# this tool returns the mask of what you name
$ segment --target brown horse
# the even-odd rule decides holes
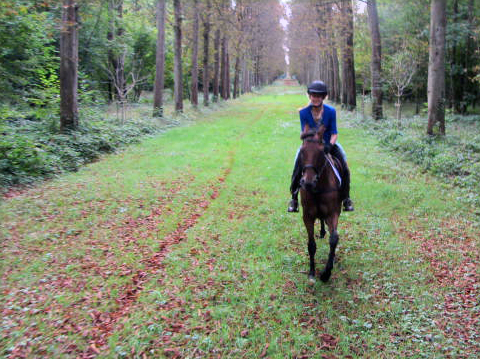
[[[314,224],[317,217],[321,222],[321,228],[320,237],[323,239],[326,233],[325,228],[325,221],[327,225],[330,235],[330,250],[327,263],[320,276],[322,281],[326,282],[330,277],[333,266],[336,248],[339,238],[337,230],[337,226],[341,210],[341,206],[343,198],[340,182],[335,173],[331,165],[333,163],[341,175],[342,170],[340,162],[336,158],[324,153],[324,146],[322,139],[325,128],[322,125],[318,131],[311,131],[302,133],[301,138],[303,141],[300,151],[300,163],[302,167],[302,177],[300,181],[300,187],[301,201],[303,209],[303,219],[308,235],[308,248],[310,260],[309,282],[312,286],[315,282],[315,263],[314,258],[316,251],[316,244],[314,236]]]

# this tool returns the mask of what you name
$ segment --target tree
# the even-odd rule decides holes
[[[217,102],[218,101],[219,91],[220,69],[220,35],[221,37],[220,29],[217,28],[215,32],[214,43],[214,68],[213,91],[213,102]]]
[[[191,81],[191,102],[194,107],[198,107],[198,47],[199,25],[198,0],[193,0],[193,35],[192,58]]]
[[[175,42],[174,49],[174,93],[175,109],[178,113],[183,111],[183,92],[182,69],[182,48],[181,50],[182,42],[182,19],[181,4],[180,0],[173,0],[174,8],[174,18],[175,16],[174,29]]]
[[[154,89],[154,94],[153,115],[157,117],[163,117],[163,101],[164,79],[165,57],[165,0],[157,0],[157,12],[156,10],[157,17],[157,28],[158,34],[157,34],[156,57],[156,71]]]
[[[381,61],[382,60],[381,53],[381,41],[377,9],[376,0],[369,0],[367,5],[370,31],[372,42],[371,46],[372,48],[371,71],[372,103],[372,117],[376,120],[380,120],[383,116],[382,100]]]
[[[122,110],[125,106],[127,92],[126,90],[125,69],[125,60],[127,49],[124,40],[123,11],[123,0],[109,0],[108,4],[109,10],[110,28],[107,35],[109,49],[108,53],[109,59],[109,64],[107,68],[113,86],[112,90],[114,90],[116,99],[122,104]]]
[[[397,99],[396,107],[397,109],[397,119],[400,126],[401,119],[401,108],[402,102],[401,100],[405,93],[405,91],[410,85],[413,77],[416,71],[417,62],[412,53],[404,46],[402,50],[389,57],[387,72],[387,81]]]
[[[343,50],[342,63],[343,82],[342,91],[342,104],[346,106],[348,110],[353,110],[356,106],[356,93],[355,76],[354,59],[353,38],[354,34],[353,23],[353,10],[351,1],[348,1],[341,4],[341,11],[343,19],[342,33],[343,37],[343,45],[342,52]]]
[[[221,52],[220,73],[221,93],[221,97],[226,101],[229,97],[229,89],[230,85],[229,72],[229,65],[228,42],[228,37],[224,34],[221,41]]]
[[[445,44],[446,22],[446,0],[432,0],[431,7],[430,42],[428,76],[428,116],[427,135],[433,135],[434,126],[438,123],[440,135],[445,135]]]
[[[78,22],[78,6],[74,0],[63,0],[62,19],[62,24],[60,40],[60,95],[61,99],[60,110],[60,126],[61,132],[67,132],[71,130],[75,130],[78,126],[78,103],[77,99],[78,79],[78,36],[77,32]]]
[[[211,5],[210,0],[207,0],[206,5],[206,10],[204,14],[203,25],[203,39],[204,43],[203,56],[203,94],[204,98],[203,100],[204,106],[208,106],[209,102],[209,86],[210,82],[209,63],[209,44],[211,24],[210,23],[210,17]]]

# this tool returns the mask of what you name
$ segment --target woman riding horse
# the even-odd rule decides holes
[[[342,187],[341,189],[343,201],[344,211],[354,211],[353,203],[350,198],[350,174],[347,163],[346,154],[339,142],[337,142],[338,135],[336,123],[336,112],[335,108],[324,103],[324,100],[328,93],[326,84],[321,81],[313,81],[308,87],[308,95],[310,100],[310,104],[299,111],[302,134],[307,127],[310,130],[317,130],[322,125],[326,128],[323,135],[324,147],[324,151],[339,159],[344,169],[344,175],[342,179]],[[290,191],[292,196],[287,212],[298,212],[298,200],[299,184],[302,173],[299,161],[299,149],[296,154],[294,170],[292,174]]]

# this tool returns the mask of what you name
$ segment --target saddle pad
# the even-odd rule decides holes
[[[330,156],[326,156],[326,158],[331,166],[339,182],[339,186],[343,185],[342,184],[342,180],[340,175],[338,171],[334,165],[331,159],[330,160]]]

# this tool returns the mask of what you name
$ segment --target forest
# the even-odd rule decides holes
[[[478,102],[480,98],[479,8],[477,0],[455,0],[443,2],[445,24],[441,43],[443,68],[431,72],[442,74],[442,85],[432,84],[432,89],[443,88],[438,114],[428,110],[428,79],[431,7],[417,1],[326,1],[294,0],[283,2],[272,0],[257,1],[185,0],[172,1],[130,0],[89,1],[24,0],[20,1],[1,1],[0,20],[0,38],[2,45],[0,56],[0,116],[2,132],[0,183],[2,187],[28,183],[60,172],[73,170],[97,157],[100,153],[112,151],[142,135],[156,133],[165,104],[173,104],[175,113],[183,113],[184,101],[194,108],[211,106],[256,90],[282,77],[292,76],[304,86],[314,79],[323,79],[329,87],[329,99],[352,111],[360,111],[376,120],[387,119],[382,107],[393,104],[397,121],[401,123],[403,102],[416,109],[410,115],[428,114],[428,134],[445,134],[444,115],[478,115]],[[151,113],[127,114],[129,108],[150,103]],[[105,112],[109,105],[117,121],[108,121]],[[80,136],[67,135],[72,130],[81,132]]]
[[[480,275],[480,0],[0,0],[0,357],[10,358],[175,358],[448,358],[477,359],[480,352]],[[318,78],[328,86],[327,105],[335,107],[339,141],[347,154],[351,177],[350,195],[356,210],[337,212],[338,230],[327,221],[329,239],[322,237],[318,222],[314,233],[306,227],[304,202],[299,213],[288,211],[292,167],[298,148],[308,143],[324,165],[302,163],[302,170],[317,179],[330,173],[332,183],[337,183],[323,144],[317,137],[299,137],[299,110],[308,105],[307,85]],[[301,196],[328,196],[339,191],[338,187],[301,192]],[[334,266],[327,282],[320,272],[325,264]]]

